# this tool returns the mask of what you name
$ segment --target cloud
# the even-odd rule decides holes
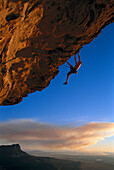
[[[6,122],[1,122],[0,125],[0,144],[3,144],[5,142],[4,144],[15,143],[17,143],[21,144],[24,149],[40,149],[61,150],[75,150],[89,146],[93,144],[95,144],[99,141],[104,140],[105,137],[110,137],[114,135],[114,123],[107,123],[93,122],[86,124],[82,126],[75,127],[71,127],[63,126],[65,127],[38,122],[34,120],[27,120],[22,119],[20,120],[14,120]]]

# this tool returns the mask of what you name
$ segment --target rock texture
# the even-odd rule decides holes
[[[70,0],[0,0],[0,105],[12,105],[21,102],[23,97],[27,96],[27,94],[34,92],[37,90],[41,91],[48,86],[50,82],[58,73],[58,67],[67,61],[69,57],[76,53],[81,49],[83,45],[90,43],[101,31],[104,27],[113,21],[113,0]]]

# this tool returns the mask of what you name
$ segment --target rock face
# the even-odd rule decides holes
[[[70,0],[0,0],[0,105],[12,105],[21,102],[23,97],[27,96],[27,94],[34,92],[37,90],[41,91],[48,86],[50,82],[58,73],[58,67],[67,61],[72,55],[76,53],[81,49],[83,45],[90,43],[101,31],[104,27],[113,21],[113,0]]]

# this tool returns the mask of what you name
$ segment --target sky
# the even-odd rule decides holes
[[[89,44],[84,46],[80,51],[81,61],[82,59],[82,65],[78,71],[78,75],[71,75],[67,86],[62,84],[66,81],[66,77],[69,70],[66,63],[59,67],[59,73],[54,80],[52,80],[47,88],[40,92],[36,92],[28,95],[20,104],[12,106],[0,106],[0,144],[6,144],[17,143],[21,144],[22,148],[25,149],[36,150],[34,149],[47,150],[61,150],[84,151],[95,152],[93,151],[108,152],[114,152],[114,83],[114,52],[113,48],[114,40],[114,24],[111,24],[102,30],[102,33]],[[68,60],[73,66],[75,63],[74,56],[73,56]]]

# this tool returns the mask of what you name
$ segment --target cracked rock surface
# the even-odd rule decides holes
[[[90,43],[95,37],[99,35],[102,29],[107,25],[113,22],[114,16],[113,12],[114,10],[113,4],[113,0],[70,0],[0,0],[0,105],[11,105],[16,104],[22,101],[23,97],[25,97],[30,93],[35,92],[36,90],[40,91],[47,87],[52,79],[58,74],[58,67],[67,61],[72,55],[77,53],[81,49],[83,45]]]

